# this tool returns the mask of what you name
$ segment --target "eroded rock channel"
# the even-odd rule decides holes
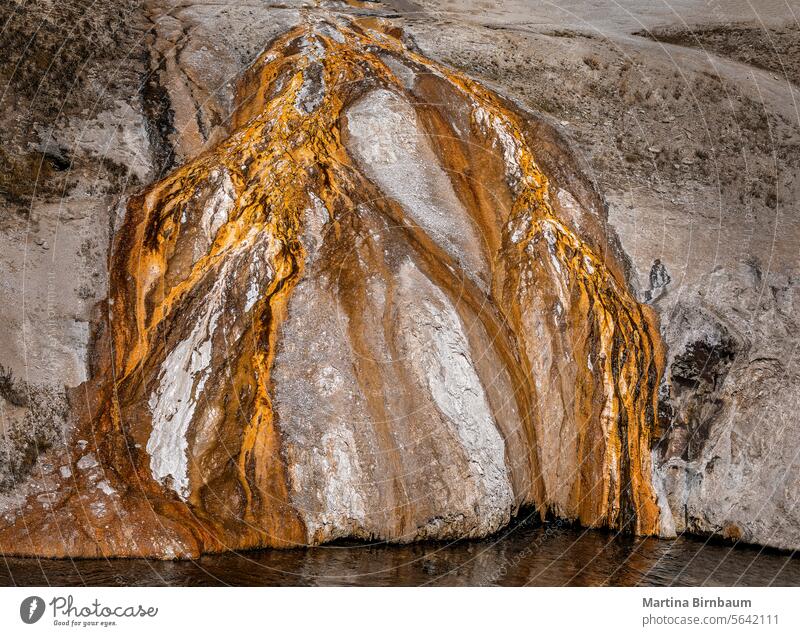
[[[659,534],[659,503],[652,485],[651,453],[657,440],[657,396],[664,361],[654,313],[629,291],[625,258],[606,222],[603,202],[553,129],[468,78],[420,55],[399,31],[384,21],[311,18],[273,41],[239,80],[228,134],[212,147],[131,199],[113,241],[105,325],[93,335],[97,365],[84,387],[85,405],[64,449],[47,451],[58,472],[32,476],[43,484],[24,506],[0,519],[0,552],[54,556],[122,556],[187,557],[210,551],[317,544],[341,538],[407,541],[485,536],[502,528],[523,506],[589,526]]]

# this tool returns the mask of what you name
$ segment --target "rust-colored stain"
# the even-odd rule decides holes
[[[323,258],[341,263],[358,233],[353,212],[365,201],[402,227],[420,268],[482,327],[511,383],[523,430],[504,434],[516,507],[527,505],[595,527],[623,528],[639,534],[657,534],[660,516],[651,484],[650,450],[656,433],[656,398],[664,360],[654,314],[630,294],[619,257],[603,226],[601,201],[584,179],[573,176],[572,160],[551,131],[481,85],[407,48],[398,29],[384,21],[342,21],[335,23],[306,23],[276,39],[241,78],[227,139],[131,199],[112,248],[106,325],[97,335],[95,374],[78,399],[84,416],[72,434],[68,459],[73,473],[49,506],[37,504],[0,530],[0,551],[44,555],[187,557],[209,551],[304,544],[312,540],[290,494],[290,461],[283,449],[280,413],[276,413],[272,378],[281,330],[294,289],[305,274],[304,210],[315,205],[313,192],[331,215]],[[374,89],[390,90],[412,103],[436,155],[482,240],[480,251],[489,271],[487,287],[482,287],[418,225],[409,221],[400,203],[384,196],[347,150],[346,108]],[[174,476],[154,479],[151,435],[162,395],[164,401],[191,400],[183,412],[189,427],[185,490]],[[402,476],[394,478],[383,539],[402,539],[418,504],[402,497]],[[338,292],[350,316],[353,350],[366,349],[357,324],[364,282],[356,276]],[[185,393],[170,396],[164,388],[170,354],[187,340]],[[383,409],[376,367],[363,367],[359,376],[373,414]],[[103,500],[94,477],[76,464],[92,452],[114,494]],[[390,467],[400,464],[391,442],[391,412],[377,418]],[[392,59],[415,71],[413,88],[400,77]],[[374,268],[386,268],[376,256]]]

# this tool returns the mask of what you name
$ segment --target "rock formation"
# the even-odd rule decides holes
[[[756,4],[718,3],[710,13],[706,4],[685,3],[676,12],[673,5],[636,2],[621,6],[578,0],[567,10],[558,3],[537,6],[535,21],[520,3],[487,3],[476,13],[470,0],[450,0],[445,11],[439,1],[415,0],[420,12],[404,28],[426,55],[469,74],[529,108],[549,116],[582,157],[608,203],[609,220],[633,266],[630,282],[638,298],[657,311],[668,359],[658,407],[664,436],[654,455],[654,485],[661,494],[661,535],[711,535],[790,550],[800,549],[800,419],[796,417],[800,385],[797,354],[800,349],[800,259],[800,121],[796,107],[798,33],[796,15],[788,5],[770,0]]]
[[[627,262],[606,220],[603,202],[553,128],[468,78],[421,55],[399,29],[381,20],[308,16],[264,50],[237,82],[230,121],[215,110],[213,135],[199,135],[205,151],[131,198],[116,225],[109,263],[109,294],[93,335],[93,363],[66,443],[46,453],[55,470],[35,475],[26,500],[0,518],[0,552],[54,556],[129,556],[182,557],[229,549],[316,544],[343,538],[407,541],[485,536],[501,528],[522,507],[595,526],[653,535],[661,531],[659,506],[652,482],[651,452],[657,439],[658,390],[664,362],[655,314],[629,291]]]

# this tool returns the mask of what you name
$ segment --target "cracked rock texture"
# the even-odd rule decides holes
[[[522,506],[591,526],[670,536],[686,531],[790,549],[800,547],[797,342],[798,144],[795,28],[783,3],[765,3],[756,17],[749,5],[680,3],[681,20],[651,4],[612,9],[541,7],[532,21],[529,4],[448,2],[243,4],[239,3],[104,0],[86,12],[82,2],[4,5],[2,129],[0,252],[6,334],[0,341],[0,551],[16,554],[179,557],[234,548],[314,544],[341,538],[408,540],[485,536],[501,528]]]

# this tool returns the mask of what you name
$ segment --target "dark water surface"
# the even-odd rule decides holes
[[[197,561],[169,562],[142,560],[56,560],[0,558],[0,585],[232,585],[236,586],[279,585],[515,585],[551,586],[642,585],[800,585],[800,557],[748,546],[735,547],[686,538],[674,540],[643,539],[564,527],[558,524],[535,525],[520,523],[487,540],[393,546],[382,544],[337,545],[308,549],[255,551],[203,557]]]

